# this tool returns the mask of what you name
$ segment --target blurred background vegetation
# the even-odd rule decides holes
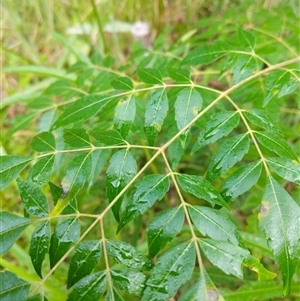
[[[267,55],[271,63],[287,59],[286,49],[290,50],[290,54],[297,55],[297,37],[293,34],[299,27],[300,8],[298,0],[179,0],[154,0],[150,1],[126,0],[119,1],[105,0],[2,0],[0,4],[2,21],[1,36],[1,105],[1,154],[29,154],[29,141],[36,134],[39,122],[33,122],[27,104],[58,79],[74,80],[73,75],[66,72],[78,61],[85,61],[85,58],[105,59],[104,66],[112,67],[116,70],[135,70],[135,55],[141,55],[131,32],[133,24],[138,21],[148,22],[150,29],[149,38],[153,48],[149,46],[149,52],[158,54],[161,60],[178,55],[174,49],[178,49],[181,57],[194,46],[212,42],[221,36],[229,37],[237,23],[247,29],[257,29],[257,33],[268,32],[269,36],[259,45],[257,51]],[[26,250],[32,230],[29,228],[22,239],[2,260],[2,266],[30,281],[37,280],[30,262],[29,254]],[[262,192],[263,183],[260,190],[252,192],[246,204],[244,198],[237,201],[235,212],[237,219],[243,224],[244,238],[251,245],[251,239],[256,238],[258,244],[262,241],[257,232],[256,207]],[[280,122],[283,128],[295,128],[286,132],[287,138],[294,142],[294,147],[298,149],[299,143],[298,135],[300,116],[296,111],[295,101],[290,103],[280,103],[269,110],[275,114],[281,104],[280,110],[286,114]],[[2,201],[1,208],[9,211],[21,212],[22,209],[16,186],[9,186],[0,196]],[[120,233],[131,238],[119,237],[136,245],[138,240],[145,242],[145,232],[138,225],[142,221],[138,219],[129,229],[129,233]],[[56,286],[61,284],[68,267],[63,265],[45,288],[62,299],[65,292],[60,292]],[[240,283],[231,277],[222,278],[217,272],[214,279],[220,286],[236,288]],[[202,168],[200,162],[187,159],[181,168],[194,170]],[[104,192],[99,196],[99,185],[96,191],[93,187],[83,196],[89,201],[103,196]],[[99,211],[99,203],[86,201],[82,208],[88,212]],[[111,218],[107,222],[113,237],[116,224]],[[288,191],[296,197],[300,190],[290,185]],[[254,249],[257,256],[268,255],[268,250]],[[211,149],[201,160],[206,160],[216,149]],[[102,185],[105,180],[103,175],[97,184]],[[154,212],[150,212],[145,218],[152,219]],[[271,261],[265,258],[264,264],[273,265]],[[29,119],[21,118],[19,124],[17,118],[26,115]],[[278,43],[275,56],[274,51],[274,43]],[[212,70],[210,74],[218,73],[220,69]],[[289,300],[296,300],[297,296],[291,296]],[[81,90],[81,85],[77,83],[77,89]],[[140,248],[147,248],[145,243]]]

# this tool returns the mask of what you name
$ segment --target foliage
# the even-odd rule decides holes
[[[34,132],[28,150],[10,149],[10,155],[1,155],[0,186],[4,193],[14,189],[15,181],[24,211],[23,216],[5,203],[0,214],[1,264],[6,270],[0,273],[0,295],[2,300],[121,300],[164,301],[176,296],[177,300],[264,300],[284,296],[299,296],[297,285],[300,275],[297,265],[300,251],[300,209],[295,196],[299,191],[300,175],[297,131],[293,127],[294,120],[299,118],[300,103],[295,96],[299,83],[299,60],[296,41],[288,37],[298,34],[293,12],[287,8],[284,27],[276,20],[280,10],[274,9],[262,25],[255,21],[267,11],[257,12],[254,19],[240,19],[240,26],[233,25],[230,17],[217,22],[210,18],[199,20],[192,31],[172,45],[166,46],[164,42],[168,35],[163,32],[155,41],[152,49],[144,49],[140,43],[135,43],[126,64],[120,64],[111,57],[94,50],[88,57],[72,48],[78,59],[36,98],[25,98],[26,113],[15,118],[1,139],[9,145],[12,134],[27,128]],[[3,101],[3,110],[14,103],[18,97],[9,97]],[[11,258],[25,260],[18,264],[10,264]],[[22,234],[24,241],[17,241]]]

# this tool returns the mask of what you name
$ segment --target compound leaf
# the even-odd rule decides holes
[[[70,262],[70,266],[69,268],[68,275],[67,288],[71,287],[77,282],[84,277],[90,274],[94,268],[100,260],[102,253],[101,242],[98,240],[94,240],[92,241],[86,241],[82,242],[76,247],[75,252]]]
[[[188,209],[190,215],[193,223],[196,227],[203,235],[208,236],[216,240],[227,241],[233,244],[238,245],[239,241],[239,234],[235,225],[231,222],[226,214],[219,210],[217,210],[207,207],[194,206],[190,206]]]
[[[16,156],[0,156],[0,190],[2,190],[8,186],[19,174],[32,160],[32,158],[30,157]]]
[[[181,285],[191,278],[194,269],[195,263],[195,249],[194,244],[191,240],[190,242],[184,243],[179,244],[168,251],[160,257],[159,257],[155,266],[152,270],[149,278],[146,283],[146,288],[143,293],[142,301],[163,301],[167,300],[176,294]]]
[[[294,274],[298,260],[300,248],[298,231],[300,227],[300,222],[299,218],[300,214],[300,210],[298,205],[286,191],[270,176],[269,176],[264,194],[260,211],[258,216],[260,228],[265,231],[268,240],[268,244],[274,254],[275,260],[278,264],[283,277],[284,295],[289,294],[293,274]]]
[[[106,182],[107,194],[109,202],[112,202],[122,190],[129,182],[135,175],[137,171],[137,165],[135,160],[131,153],[127,150],[120,150],[111,157],[107,171],[107,177]],[[119,211],[122,201],[122,197],[113,205],[112,210],[116,220],[119,221]]]
[[[255,162],[247,164],[236,171],[226,179],[221,192],[222,197],[228,202],[235,199],[237,197],[250,189],[258,180],[260,176],[262,164],[260,160],[259,162]]]
[[[165,118],[166,118],[167,114],[169,108],[167,95],[164,89],[159,89],[153,93],[148,101],[146,106],[145,117],[145,121],[144,125],[146,134],[148,138],[150,145],[154,145],[158,132],[160,132]]]
[[[17,277],[12,273],[8,271],[2,271],[4,272],[0,272],[0,299],[3,301],[11,301],[15,300],[22,301],[26,301],[29,292],[30,286],[31,285],[23,280],[22,280]]]
[[[45,221],[40,224],[35,230],[32,235],[31,240],[29,252],[29,254],[31,258],[32,263],[37,274],[42,278],[42,273],[41,271],[43,262],[46,254],[48,253],[51,233],[50,225],[49,221]]]
[[[243,249],[238,246],[224,241],[220,241],[211,239],[201,239],[199,242],[201,249],[205,255],[211,263],[219,268],[228,275],[231,274],[239,278],[243,278],[242,268],[241,270],[243,260],[251,253],[247,250]]]
[[[182,207],[179,207],[170,209],[164,211],[156,217],[154,219],[148,227],[147,230],[147,236],[149,253],[150,257],[153,257],[169,243],[181,230],[183,225],[184,219],[184,212]]]
[[[248,152],[250,144],[249,141],[249,137],[247,133],[245,134],[239,135],[231,138],[223,142],[220,146],[217,152],[212,158],[208,168],[206,177],[208,181],[213,181],[222,174],[223,174],[243,158],[244,155]]]
[[[153,206],[156,200],[161,200],[169,189],[170,183],[169,185],[169,180],[167,176],[157,174],[155,175],[148,175],[143,178],[137,185],[137,189],[134,193],[132,198],[128,205],[127,205],[118,228],[118,231],[125,226],[128,222],[142,214],[149,208]]]
[[[53,233],[51,237],[50,248],[49,252],[50,258],[50,267],[53,268],[57,262],[61,259],[73,244],[79,239],[80,235],[80,225],[78,219],[68,219],[58,224]]]
[[[114,128],[119,131],[122,136],[122,137],[126,138],[131,128],[135,118],[136,112],[136,107],[135,98],[136,97],[132,96],[127,100],[120,100],[115,109],[114,122]]]
[[[129,268],[134,269],[142,270],[143,269],[149,270],[152,266],[152,264],[149,259],[137,250],[131,245],[125,242],[119,241],[106,240],[106,245],[107,251],[110,257],[115,261]]]
[[[193,195],[200,199],[203,199],[207,201],[213,205],[213,206],[217,204],[223,207],[228,207],[227,203],[225,202],[213,186],[207,181],[201,177],[199,176],[183,174],[178,174],[177,176],[178,182],[180,186],[184,191]]]
[[[124,269],[112,269],[111,272],[111,276],[115,285],[120,289],[126,293],[135,295],[140,296],[144,290],[146,277],[144,274],[138,271],[131,270],[123,268]]]
[[[284,158],[269,158],[267,159],[266,160],[267,164],[280,176],[285,179],[292,182],[296,183],[300,185],[300,164],[296,162],[296,163],[288,159]]]
[[[56,147],[54,135],[50,132],[43,132],[35,136],[31,142],[31,147],[38,152],[44,152],[51,151],[55,151]]]
[[[46,197],[40,188],[40,187],[31,182],[27,181],[24,181],[20,178],[18,178],[17,181],[18,186],[20,195],[25,209],[28,214],[33,216],[40,217],[44,217],[48,215],[49,211],[48,207],[48,203]]]
[[[18,216],[6,211],[2,211],[1,213],[0,211],[0,242],[1,240],[0,249],[0,255],[4,253],[9,250],[14,243],[21,235],[26,228],[30,225],[32,221],[29,219]]]
[[[82,279],[73,286],[73,290],[72,291],[69,295],[67,301],[92,301],[99,300],[100,298],[103,294],[106,288],[106,283],[107,279],[106,277],[106,273],[102,271],[95,273],[87,276]]]
[[[224,136],[227,136],[239,123],[240,118],[238,112],[225,111],[224,112],[220,112],[212,115],[210,121],[206,125],[204,129],[199,136],[195,144],[192,149],[192,153],[194,153],[198,150],[204,146],[208,144],[216,141]]]
[[[279,155],[281,157],[293,159],[297,159],[297,157],[294,152],[290,145],[280,136],[274,133],[270,132],[255,132],[255,136],[260,144]]]

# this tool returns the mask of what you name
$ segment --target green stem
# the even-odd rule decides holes
[[[108,48],[106,44],[104,35],[103,28],[102,26],[100,17],[97,11],[97,6],[96,8],[95,0],[91,0],[91,4],[92,4],[97,23],[99,31],[99,35],[102,41],[102,47],[103,45],[102,53],[104,54],[108,52]]]

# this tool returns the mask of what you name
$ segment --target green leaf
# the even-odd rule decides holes
[[[131,128],[135,118],[136,112],[136,107],[135,98],[136,97],[132,96],[127,100],[120,100],[118,104],[115,109],[114,122],[114,128],[119,131],[122,136],[122,137],[126,138]]]
[[[168,157],[170,161],[172,169],[175,170],[182,157],[184,153],[184,149],[183,147],[180,139],[176,139],[176,140],[172,142],[172,143],[168,148]],[[170,136],[172,137],[176,134],[177,130],[176,132],[174,131],[173,133],[172,131]]]
[[[85,182],[89,178],[92,167],[92,163],[91,154],[90,152],[88,153],[83,153],[78,155],[72,160],[71,164],[67,167],[65,175],[62,181],[62,185],[63,189],[68,194],[64,198],[69,200],[73,198],[79,191],[83,187]]]
[[[162,77],[160,72],[158,69],[148,68],[138,68],[137,71],[138,76],[144,83],[151,84],[163,84]]]
[[[300,164],[296,162],[295,163],[288,159],[284,158],[269,158],[267,159],[266,160],[267,164],[280,176],[285,179],[292,182],[296,183],[300,185]]]
[[[84,129],[76,129],[72,128],[74,129],[65,129],[64,132],[63,136],[64,140],[65,143],[72,147],[77,148],[91,147],[90,139],[88,134],[87,133]]]
[[[237,277],[242,279],[243,275],[241,267],[243,260],[251,253],[247,250],[243,249],[236,245],[231,244],[227,242],[210,239],[201,239],[199,242],[201,249],[204,253],[207,258],[212,264],[216,266],[229,276],[231,274]]]
[[[182,207],[178,207],[170,209],[164,211],[156,217],[154,219],[148,227],[147,230],[147,234],[149,254],[150,257],[153,257],[169,243],[181,230],[183,225],[184,219],[184,212]]]
[[[117,78],[111,82],[111,85],[114,89],[119,90],[123,90],[128,91],[133,90],[133,84],[130,78],[126,77],[121,77]]]
[[[115,285],[120,289],[126,293],[135,295],[140,296],[144,290],[146,277],[143,273],[123,268],[124,269],[112,269],[111,272],[111,276]]]
[[[107,293],[105,300],[106,301],[124,301],[124,300],[113,287],[112,289],[108,290]]]
[[[85,277],[75,284],[72,291],[69,295],[67,301],[92,301],[99,300],[100,298],[103,294],[106,288],[106,273],[102,271],[95,273]]]
[[[218,41],[211,45],[200,46],[200,47],[190,52],[184,59],[182,63],[185,65],[192,66],[207,64],[209,64],[215,61],[228,53],[231,49],[231,47],[227,44],[223,42],[219,41]]]
[[[241,46],[245,49],[253,50],[255,46],[256,40],[255,36],[251,33],[248,31],[243,30],[242,28],[238,26],[238,38]]]
[[[245,79],[252,75],[253,72],[257,69],[257,65],[256,60],[253,56],[249,55],[247,55],[239,54],[236,61],[232,61],[234,62],[233,66],[233,70],[232,85],[235,85]]]
[[[0,156],[0,190],[2,190],[8,186],[19,174],[32,160],[32,158],[31,157],[19,156]]]
[[[50,225],[49,221],[45,221],[40,224],[35,230],[32,235],[31,240],[29,254],[31,258],[32,263],[37,274],[42,278],[42,273],[41,271],[43,262],[46,254],[48,253],[49,249],[50,238],[51,232]]]
[[[280,136],[274,133],[270,132],[254,132],[255,136],[260,144],[279,155],[281,157],[293,159],[297,159],[297,157],[294,152],[291,146],[287,143],[285,139],[284,139]]]
[[[255,162],[247,164],[237,170],[226,179],[221,192],[222,197],[228,202],[233,200],[237,197],[250,189],[258,180],[260,176],[262,164],[260,160]]]
[[[100,260],[102,252],[101,243],[99,240],[94,240],[92,241],[85,241],[80,243],[75,250],[75,253],[71,259],[68,274],[67,288],[71,287],[77,282],[84,277],[90,274],[94,268]]]
[[[238,112],[228,111],[223,111],[225,112],[220,112],[212,115],[210,121],[206,125],[204,129],[199,136],[195,144],[192,149],[192,153],[194,153],[201,148],[206,145],[214,142],[223,137],[228,135],[239,123],[240,119]]]
[[[217,204],[223,207],[228,207],[227,203],[225,202],[213,186],[207,181],[201,177],[199,176],[182,174],[178,174],[177,177],[178,182],[180,186],[184,191],[193,195],[200,199],[203,199],[212,204],[213,206]]]
[[[27,301],[48,301],[48,299],[44,296],[40,294],[36,294],[32,296],[31,295],[28,299],[27,297]]]
[[[289,72],[282,70],[275,70],[268,75],[265,80],[265,91],[264,106],[266,106],[273,97],[277,95],[284,86],[289,82],[290,76]]]
[[[0,211],[0,242],[1,240],[0,249],[0,255],[4,253],[10,249],[15,242],[21,235],[23,231],[33,222],[29,219],[18,216],[6,211],[2,211],[1,213]]]
[[[259,109],[250,109],[249,111],[245,111],[244,114],[247,119],[252,123],[264,129],[276,132],[280,132],[279,131],[268,114],[263,110]]]
[[[106,240],[106,246],[109,257],[111,257],[114,261],[123,265],[129,268],[134,269],[142,270],[143,269],[149,270],[152,266],[152,264],[149,259],[137,250],[131,245],[127,243],[122,241],[118,241]]]
[[[204,267],[202,267],[202,271],[201,273],[200,280],[183,294],[178,300],[179,301],[213,301],[211,300],[220,301],[224,301],[224,299],[220,294],[212,281],[204,269]]]
[[[293,80],[290,80],[283,85],[278,94],[278,98],[280,98],[287,95],[293,93],[291,92],[295,92],[299,85],[299,80],[295,79],[291,79]]]
[[[168,67],[167,70],[170,77],[172,79],[176,82],[181,83],[191,82],[190,81],[190,73],[188,69],[174,68]]]
[[[148,101],[146,106],[145,117],[145,123],[144,123],[146,134],[148,138],[150,145],[154,145],[158,132],[160,132],[165,118],[166,118],[167,114],[169,108],[167,95],[164,89],[159,89],[153,93]]]
[[[107,196],[110,204],[135,175],[137,171],[137,165],[135,160],[131,153],[127,150],[120,150],[113,155],[110,160],[108,168],[106,173],[107,175],[106,184],[107,192]],[[122,197],[113,205],[112,210],[116,220],[119,221],[119,210],[122,203]]]
[[[58,224],[53,233],[51,237],[50,248],[49,252],[50,258],[50,267],[53,268],[58,261],[62,258],[69,249],[80,237],[80,225],[78,219],[68,219]]]
[[[55,151],[56,148],[54,135],[50,132],[43,132],[39,134],[32,139],[31,144],[32,149],[33,149],[39,152]]]
[[[12,124],[10,128],[5,134],[4,136],[2,133],[3,141],[5,141],[11,139],[12,135],[16,132],[21,130],[27,128],[34,119],[38,117],[37,111],[33,113],[23,114],[14,118],[12,121]]]
[[[136,186],[137,187],[130,202],[126,207],[118,228],[119,232],[128,222],[142,214],[149,208],[153,206],[156,200],[161,200],[169,189],[170,186],[168,177],[163,175],[155,174],[157,175],[148,175],[143,178]]]
[[[76,198],[74,196],[74,198],[70,200],[66,206],[62,211],[60,214],[63,215],[75,214],[78,213],[78,207]]]
[[[33,216],[40,217],[44,217],[48,215],[49,211],[48,206],[48,202],[45,195],[44,194],[40,188],[40,187],[28,181],[24,181],[20,178],[18,178],[17,181],[18,186],[20,195],[25,209],[28,214]]]
[[[55,155],[50,155],[41,158],[38,161],[30,170],[28,176],[27,181],[30,181],[35,184],[41,186],[39,187],[44,187],[50,180],[52,172],[52,168],[54,163]]]
[[[300,210],[298,205],[291,197],[270,175],[265,190],[263,197],[261,208],[258,216],[260,229],[265,231],[268,240],[268,244],[274,254],[275,260],[279,265],[280,270],[282,274],[284,289],[284,296],[289,294],[293,273],[294,274],[298,260],[299,250],[300,252],[299,236],[300,222],[299,218],[300,214]]]
[[[50,85],[44,92],[45,95],[53,96],[64,95],[68,93],[72,88],[71,82],[65,79],[59,79]]]
[[[176,294],[181,285],[191,278],[194,269],[195,263],[195,250],[194,243],[191,241],[187,243],[181,243],[169,250],[157,260],[157,262],[155,266],[152,270],[151,274],[146,284],[146,288],[144,291],[141,301],[163,301],[167,300]]]
[[[93,130],[89,132],[97,141],[99,144],[104,145],[122,145],[126,144],[126,142],[118,131],[114,130],[103,131],[101,132],[97,130]]]
[[[179,131],[181,130],[192,121],[195,117],[200,111],[202,106],[202,101],[203,103],[201,96],[195,89],[189,88],[185,88],[178,93],[177,96],[174,107],[175,107],[175,118],[177,125],[177,127]],[[185,131],[184,136],[187,136],[189,130]]]
[[[60,199],[63,193],[63,189],[60,187],[56,185],[51,182],[49,182],[50,191],[52,196],[54,206],[55,205],[56,205],[58,200]]]
[[[73,73],[77,72],[82,71],[87,68],[88,68],[88,64],[84,62],[80,61],[78,61],[74,64],[69,68],[68,68],[67,72],[69,73]]]
[[[208,168],[206,177],[208,181],[213,181],[222,174],[223,174],[243,158],[244,155],[248,152],[250,144],[249,139],[248,133],[236,136],[225,141],[221,144],[216,154],[212,158]]]
[[[66,109],[63,113],[57,120],[52,127],[52,129],[55,129],[80,122],[84,122],[97,114],[114,96],[94,95],[89,95],[83,97],[79,99],[73,104]]]
[[[216,240],[227,241],[233,244],[238,245],[239,241],[239,234],[235,225],[231,222],[226,214],[219,210],[217,210],[207,207],[193,206],[189,206],[188,210],[193,223],[196,227],[201,233],[203,235],[208,236]]]
[[[257,273],[258,275],[258,281],[268,280],[273,279],[278,275],[276,274],[271,272],[264,268],[264,266],[260,263],[258,259],[250,255],[248,257],[244,259],[243,264],[251,270]]]
[[[282,299],[282,287],[278,286],[276,282],[265,281],[261,282],[255,282],[251,282],[246,284],[234,291],[225,291],[223,295],[226,299],[226,301],[248,301],[259,300],[263,301],[268,300],[276,300],[277,298]],[[293,283],[292,290],[294,294],[299,294],[299,283]]]
[[[88,184],[89,188],[95,183],[101,171],[108,160],[108,159],[110,156],[111,151],[106,149],[104,150],[97,150],[93,151],[92,156],[92,170],[88,181],[89,183]]]
[[[22,280],[17,277],[12,273],[8,271],[3,271],[5,272],[0,272],[0,297],[1,301],[12,301],[16,300],[21,301],[26,301],[29,292],[30,286],[30,284]]]

